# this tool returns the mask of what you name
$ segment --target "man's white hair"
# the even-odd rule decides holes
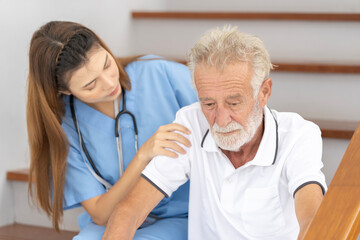
[[[249,34],[239,32],[237,27],[233,27],[230,25],[225,25],[222,29],[218,28],[213,29],[203,35],[190,51],[189,56],[188,66],[191,73],[193,84],[196,90],[194,75],[195,68],[199,64],[204,64],[208,66],[215,67],[221,71],[226,65],[238,62],[249,62],[252,67],[254,75],[251,81],[251,84],[254,91],[254,97],[257,96],[258,92],[263,81],[269,77],[270,71],[273,67],[270,61],[269,55],[263,43],[259,38]]]

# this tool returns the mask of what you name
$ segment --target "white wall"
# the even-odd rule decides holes
[[[270,11],[279,12],[283,11],[300,12],[339,12],[360,13],[360,0],[270,0],[241,0],[196,0],[134,0],[130,1],[120,0],[97,1],[93,0],[65,0],[61,1],[49,0],[0,0],[0,108],[2,113],[0,120],[0,226],[14,221],[14,195],[11,184],[5,180],[6,171],[29,165],[25,118],[25,108],[26,80],[28,68],[28,48],[32,33],[40,26],[50,20],[65,20],[76,21],[89,27],[99,34],[117,56],[121,56],[142,53],[153,53],[176,58],[184,58],[187,51],[204,31],[212,27],[231,22],[242,30],[262,37],[270,51],[273,61],[293,61],[353,63],[360,64],[360,24],[351,22],[331,23],[294,21],[288,23],[273,21],[192,21],[168,20],[163,22],[156,20],[131,20],[130,13],[131,9],[148,10],[239,11]],[[360,111],[354,111],[354,106],[360,102],[360,97],[356,92],[360,88],[359,75],[273,73],[274,89],[270,103],[275,109],[283,111],[295,111],[309,118],[323,118],[355,121],[360,119]],[[347,140],[324,139],[324,170],[329,183],[348,144]],[[24,222],[31,218],[25,218]]]
[[[25,110],[26,81],[28,70],[28,55],[29,43],[33,32],[46,22],[52,20],[66,20],[79,22],[89,27],[99,34],[113,51],[118,56],[131,54],[129,33],[130,21],[130,9],[137,8],[144,6],[149,9],[156,8],[161,9],[163,5],[163,0],[141,0],[131,1],[109,0],[105,1],[87,0],[64,0],[60,1],[50,0],[0,0],[0,79],[1,83],[0,92],[0,107],[1,111],[0,128],[0,226],[14,222],[14,199],[11,185],[5,178],[7,170],[16,169],[22,167],[28,167],[29,161],[29,153],[27,144]]]

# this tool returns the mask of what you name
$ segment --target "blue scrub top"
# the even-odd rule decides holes
[[[182,107],[197,101],[196,93],[192,87],[190,73],[186,66],[162,59],[158,56],[148,55],[141,58],[150,60],[135,61],[129,64],[125,69],[131,81],[132,89],[126,92],[126,108],[135,115],[138,128],[138,135],[139,147],[162,125],[166,125],[174,120],[176,112]],[[101,113],[78,100],[74,98],[75,108],[79,125],[85,144],[94,163],[104,178],[113,185],[119,178],[119,167],[116,141],[114,132],[115,120]],[[64,96],[65,112],[62,125],[70,144],[67,166],[64,193],[64,210],[80,206],[80,202],[105,193],[104,187],[92,175],[87,168],[81,155],[82,150],[79,143],[79,139],[72,120],[68,96]],[[186,216],[188,211],[188,192],[189,184],[187,183],[181,187],[169,198],[164,198],[152,213],[161,217]],[[125,169],[135,155],[135,144],[134,127],[131,119],[127,114],[120,117],[120,123],[124,163]],[[80,227],[84,227],[88,223],[79,221]]]

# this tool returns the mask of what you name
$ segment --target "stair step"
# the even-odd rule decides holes
[[[336,73],[355,74],[360,74],[360,65],[350,65],[318,64],[304,64],[284,63],[273,63],[278,67],[275,67],[273,71],[295,72],[302,72],[323,73]]]
[[[3,240],[71,240],[78,233],[76,232],[68,231],[64,231],[56,232],[54,229],[36,226],[32,226],[28,225],[13,223],[15,224],[0,227],[0,239]]]
[[[243,20],[283,20],[287,21],[291,20],[310,21],[360,21],[360,14],[346,13],[283,13],[249,12],[194,12],[162,11],[164,12],[156,11],[132,11],[132,19],[146,19],[150,18],[155,19],[192,19],[196,20],[203,19],[212,19]]]
[[[19,181],[28,182],[29,178],[29,170],[28,168],[26,169],[19,169],[15,171],[8,171],[6,176],[7,180],[14,180]]]
[[[7,171],[7,175],[6,176],[7,180],[16,181],[28,182],[29,176],[29,169],[27,168],[25,169],[20,169],[9,171]]]
[[[359,122],[353,121],[343,121],[329,120],[311,119],[307,119],[313,122],[319,126],[322,133],[322,137],[325,138],[348,139],[351,139],[354,133]]]
[[[332,73],[355,74],[360,74],[360,65],[332,64],[310,63],[273,63],[275,66],[273,70],[271,71],[278,72],[297,72],[318,73]],[[187,65],[187,61],[179,59],[171,59],[174,61]]]

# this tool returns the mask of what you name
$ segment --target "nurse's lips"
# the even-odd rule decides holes
[[[108,96],[114,96],[118,91],[119,90],[119,86],[115,87],[117,88]]]

